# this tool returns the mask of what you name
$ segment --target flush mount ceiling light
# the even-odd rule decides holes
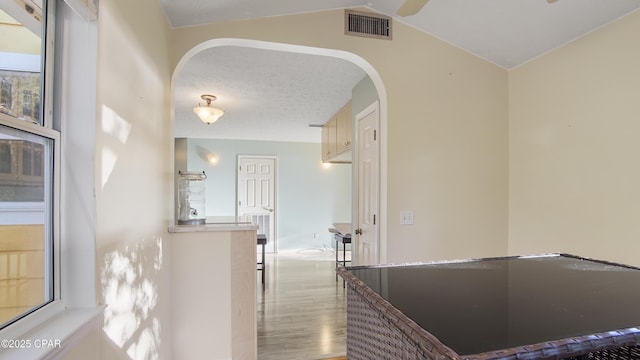
[[[194,111],[203,122],[209,125],[217,121],[224,113],[224,111],[218,108],[211,106],[211,102],[216,100],[216,96],[204,94],[200,96],[202,100],[206,101],[206,106],[199,106],[194,108]]]

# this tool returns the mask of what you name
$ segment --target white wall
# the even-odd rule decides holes
[[[328,167],[324,167],[321,162],[321,147],[319,143],[305,143],[208,139],[188,139],[188,171],[205,171],[207,175],[206,186],[206,216],[234,216],[236,212],[236,175],[237,155],[268,155],[277,157],[277,183],[276,194],[278,251],[294,251],[304,249],[321,249],[325,246],[331,247],[334,242],[327,229],[335,222],[351,222],[351,164],[332,164]],[[210,154],[216,154],[219,160],[217,164],[211,165],[206,156]],[[315,239],[313,234],[318,234],[319,238]]]
[[[510,200],[509,253],[520,254],[559,251],[631,264],[640,265],[640,186],[640,168],[638,164],[640,124],[640,48],[637,43],[640,32],[640,11],[624,18],[542,57],[510,71]]]
[[[99,2],[97,78],[97,122],[95,128],[96,145],[95,150],[96,173],[95,180],[97,265],[96,271],[99,302],[106,304],[103,349],[105,358],[156,359],[171,359],[171,342],[168,235],[167,230],[172,214],[169,208],[173,165],[170,155],[173,144],[169,113],[171,68],[168,62],[170,39],[170,29],[159,2],[155,0],[106,0]]]

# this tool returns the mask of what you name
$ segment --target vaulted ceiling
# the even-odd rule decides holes
[[[364,76],[363,71],[347,62],[333,58],[254,49],[224,47],[210,50],[194,57],[177,79],[176,94],[184,94],[185,98],[176,97],[176,136],[195,137],[254,138],[284,141],[319,141],[319,131],[307,128],[309,124],[323,122],[349,98],[351,87]],[[640,8],[640,0],[559,0],[551,3],[546,0],[430,0],[415,16],[397,17],[396,12],[404,0],[260,0],[160,0],[172,25],[178,27],[270,16],[284,15],[340,8],[363,7],[394,17],[394,21],[401,21],[507,69],[517,66],[575,39]],[[207,84],[214,84],[223,96],[218,101],[228,110],[224,117],[230,118],[226,125],[219,124],[215,134],[205,134],[200,126],[187,125],[195,119],[192,109]],[[256,126],[241,127],[241,124],[250,124],[250,118],[255,121],[268,119],[269,126],[261,126],[258,133],[249,136],[249,130]],[[316,77],[306,66],[331,68],[336,78],[327,77],[325,72]],[[236,115],[242,115],[243,121],[232,124]],[[212,61],[216,61],[216,69],[208,68]],[[241,96],[244,104],[234,104]]]

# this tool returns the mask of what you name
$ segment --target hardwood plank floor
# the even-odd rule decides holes
[[[344,356],[346,352],[346,292],[341,279],[335,280],[335,254],[330,252],[322,253],[318,251],[314,253],[267,255],[267,268],[264,292],[258,275],[258,359],[263,360],[317,360]]]

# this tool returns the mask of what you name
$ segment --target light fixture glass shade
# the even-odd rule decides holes
[[[207,124],[211,124],[215,122],[224,114],[223,110],[214,107],[208,106],[199,106],[194,108],[194,111],[198,116],[201,120]]]

